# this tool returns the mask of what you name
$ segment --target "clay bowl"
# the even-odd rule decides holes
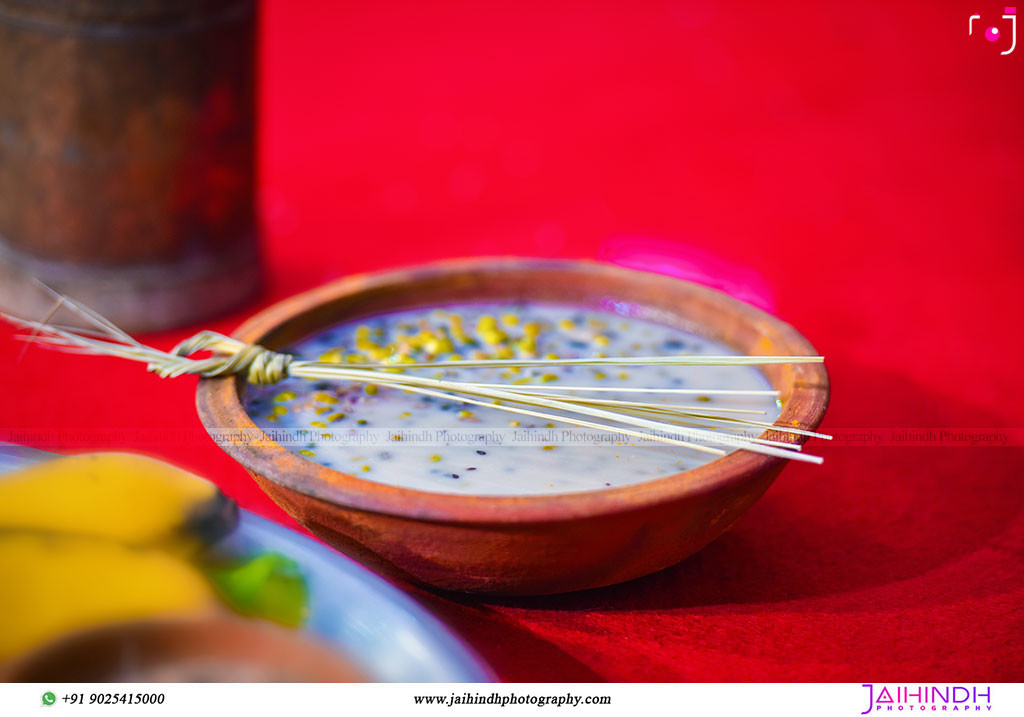
[[[250,472],[263,490],[299,522],[335,548],[387,574],[449,590],[510,595],[552,594],[610,585],[658,571],[685,558],[714,540],[764,493],[787,461],[739,450],[693,470],[633,485],[583,493],[514,497],[462,496],[425,492],[368,481],[320,465],[266,439],[260,446],[246,441],[224,442],[221,446]],[[493,259],[451,261],[386,273],[352,276],[283,301],[252,317],[234,335],[277,350],[337,322],[405,308],[482,300],[536,300],[600,308],[613,301],[629,307],[630,314],[704,335],[750,355],[811,355],[817,352],[795,329],[768,314],[714,290],[672,278],[589,262]],[[821,422],[830,395],[827,374],[821,364],[765,365],[762,372],[781,394],[783,409],[779,421],[813,429]],[[246,386],[240,377],[201,380],[197,398],[198,412],[207,430],[240,429],[260,435],[239,399]],[[768,431],[764,436],[777,440],[803,441],[800,437]]]
[[[0,672],[5,681],[20,682],[361,682],[367,679],[347,658],[295,631],[267,623],[230,616],[210,616],[198,618],[163,619],[118,623],[76,633],[59,639],[18,660]]]

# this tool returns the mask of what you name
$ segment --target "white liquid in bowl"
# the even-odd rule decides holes
[[[678,473],[712,461],[716,456],[684,448],[622,436],[548,420],[382,387],[368,394],[363,385],[289,379],[271,387],[247,386],[244,398],[248,413],[270,436],[290,435],[288,446],[310,460],[366,480],[431,492],[477,495],[532,495],[588,491],[633,484]],[[734,355],[736,351],[685,331],[613,313],[560,305],[487,303],[409,310],[337,325],[287,349],[298,357],[382,360],[397,346],[416,360],[449,360],[453,351],[464,358],[522,356],[533,350],[540,358],[554,353],[560,358],[672,355]],[[673,366],[651,367],[575,366],[571,367],[443,369],[444,378],[532,386],[579,386],[717,390],[771,390],[770,384],[755,366]],[[774,422],[781,410],[774,396],[736,396],[582,391],[550,394],[687,405],[713,414],[718,409],[748,409],[764,413],[718,415]],[[405,369],[425,377],[438,377],[440,369]],[[704,427],[726,425],[693,419],[692,423]],[[462,333],[452,323],[452,315],[461,318]]]

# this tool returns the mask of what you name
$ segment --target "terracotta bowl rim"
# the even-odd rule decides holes
[[[374,482],[328,468],[283,447],[264,434],[263,447],[244,442],[227,442],[218,444],[243,467],[293,492],[350,509],[426,521],[451,523],[504,524],[566,521],[632,511],[716,491],[772,469],[785,459],[739,450],[691,470],[635,484],[583,492],[516,496],[475,496],[428,492]],[[727,305],[741,320],[771,327],[784,341],[786,350],[774,352],[786,355],[818,355],[812,344],[793,327],[770,314],[715,289],[676,278],[583,259],[545,259],[510,257],[486,257],[448,260],[366,274],[350,275],[282,300],[251,316],[232,335],[240,340],[258,344],[273,331],[322,304],[371,289],[446,274],[489,271],[557,270],[614,275],[664,284],[667,292],[685,285],[686,291]],[[239,390],[245,380],[238,376],[199,380],[196,400],[199,417],[207,431],[242,428],[246,434],[262,433],[244,409]],[[794,382],[777,424],[796,421],[805,428],[814,430],[823,419],[829,400],[829,379],[823,364],[794,364]],[[767,431],[760,436],[803,444],[806,437]],[[332,485],[330,496],[316,488],[326,484]]]
[[[209,613],[156,615],[104,622],[73,629],[48,640],[7,662],[0,670],[0,682],[22,682],[28,677],[37,676],[40,666],[71,653],[80,652],[91,643],[135,637],[160,639],[163,634],[186,635],[199,632],[206,636],[213,632],[219,636],[218,644],[230,644],[230,639],[238,640],[239,634],[248,639],[270,641],[280,650],[282,645],[308,653],[313,652],[319,666],[325,665],[338,678],[368,680],[365,672],[351,657],[308,633],[271,622],[226,612],[207,612]],[[255,656],[258,663],[280,662],[274,653],[263,652]],[[196,649],[196,656],[202,656],[202,649]]]

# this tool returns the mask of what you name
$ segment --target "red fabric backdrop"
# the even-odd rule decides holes
[[[955,437],[933,446],[816,444],[825,466],[791,465],[760,502],[717,542],[678,566],[629,584],[563,597],[495,601],[415,593],[471,641],[506,680],[1019,680],[1024,677],[1024,500],[1020,430],[1024,183],[1024,48],[1000,57],[1004,45],[967,37],[968,14],[979,10],[993,24],[1002,8],[990,2],[794,4],[747,2],[343,3],[276,0],[263,6],[261,182],[270,286],[260,305],[344,274],[449,256],[502,253],[593,258],[626,236],[667,241],[712,276],[731,274],[806,334],[827,357],[834,397],[824,428],[845,436],[853,428],[1002,428],[1009,446],[970,446]],[[194,379],[160,381],[134,365],[31,351],[22,361],[5,331],[0,340],[0,437],[70,451],[87,447],[69,433],[52,441],[20,429],[99,429],[94,444],[145,450],[212,478],[245,506],[288,523],[239,468],[206,439],[174,440],[172,430],[201,431],[193,407]],[[230,331],[254,307],[208,326]],[[188,331],[146,338],[168,347]]]

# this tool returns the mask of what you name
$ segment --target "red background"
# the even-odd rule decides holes
[[[968,15],[978,10],[991,25],[1002,7],[991,3],[665,3],[661,2],[345,3],[276,0],[265,4],[261,52],[261,180],[270,286],[261,304],[349,273],[452,256],[496,253],[593,258],[621,236],[660,239],[708,263],[712,275],[733,266],[752,272],[777,314],[799,327],[827,358],[834,394],[824,429],[912,427],[1016,427],[1020,424],[1024,182],[1024,48],[1000,57],[1005,45],[967,37]],[[1010,447],[814,445],[825,466],[791,465],[760,502],[717,542],[677,567],[621,586],[553,598],[496,601],[415,593],[472,642],[505,680],[704,680],[997,681],[1024,679],[1024,493],[1019,433]],[[142,429],[143,434],[108,444],[149,451],[211,478],[247,507],[288,522],[236,465],[208,440],[152,441],[143,436],[200,428],[193,406],[194,378],[161,381],[134,365],[30,350],[22,361],[6,333],[0,339],[1,429],[52,428]],[[257,306],[207,325],[228,332]],[[189,331],[145,338],[166,348]]]

